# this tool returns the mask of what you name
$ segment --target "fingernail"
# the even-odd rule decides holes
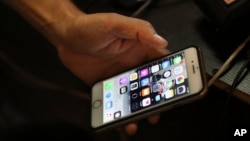
[[[164,38],[157,34],[155,34],[155,37],[161,40],[166,41]]]

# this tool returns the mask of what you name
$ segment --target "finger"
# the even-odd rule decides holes
[[[164,38],[157,34],[155,30],[151,24],[149,22],[142,20],[134,18],[127,17],[119,15],[112,15],[116,17],[115,18],[111,18],[117,20],[109,23],[116,23],[110,26],[112,27],[110,28],[111,32],[120,38],[127,39],[136,39],[140,41],[144,44],[153,47],[166,47],[168,43]]]
[[[166,40],[161,36],[158,34],[154,34],[154,39],[156,43],[156,47],[166,47],[168,44],[167,40]]]
[[[157,124],[160,118],[160,115],[154,115],[148,118],[149,123],[153,124]]]
[[[156,33],[155,29],[153,27],[149,22],[141,20],[139,20],[137,25],[139,25],[135,28],[137,28],[137,39],[139,40],[145,45],[152,47],[156,47],[165,48],[168,44],[167,39],[166,41],[163,37]]]
[[[126,133],[129,135],[134,135],[136,132],[138,127],[137,126],[135,123],[131,123],[127,125],[126,125],[124,129],[125,129]]]

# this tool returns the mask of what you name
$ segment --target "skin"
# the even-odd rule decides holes
[[[70,0],[1,0],[14,9],[49,40],[57,49],[59,57],[64,65],[74,74],[89,86],[98,81],[123,71],[160,57],[169,53],[166,49],[167,41],[158,35],[150,23],[143,20],[128,17],[113,13],[107,13],[87,14],[78,9]],[[124,127],[127,134],[132,135],[136,133],[137,127],[136,123],[131,123]],[[155,125],[159,119],[159,114],[148,118],[149,122]]]

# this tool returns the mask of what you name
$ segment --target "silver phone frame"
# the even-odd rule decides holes
[[[91,127],[96,131],[102,131],[114,128],[114,127],[123,125],[130,122],[144,118],[152,114],[155,114],[172,108],[175,107],[197,100],[201,98],[206,95],[207,89],[207,85],[205,68],[204,61],[201,49],[195,46],[191,46],[172,53],[158,59],[173,55],[184,51],[185,55],[187,71],[188,75],[189,81],[190,82],[190,70],[194,69],[200,73],[201,79],[201,86],[197,92],[186,97],[185,98],[175,99],[171,102],[163,104],[160,106],[156,106],[160,108],[153,107],[143,111],[128,117],[121,118],[120,120],[116,120],[113,122],[108,123],[103,125],[99,127],[93,127],[93,123],[97,125],[102,124],[103,115],[103,111],[101,113],[100,110],[96,110],[95,102],[98,100],[101,105],[103,96],[101,91],[103,90],[102,87],[102,81],[97,82],[93,87],[92,89],[91,106]],[[196,60],[194,60],[190,59],[186,53],[188,50],[188,52],[193,49],[191,48],[195,49],[197,55]],[[159,60],[157,59],[155,60],[150,62],[143,65],[142,66],[149,64],[157,60]],[[193,61],[192,65],[188,65],[188,61]],[[191,83],[190,83],[189,83],[190,88],[190,92],[194,87],[191,87]],[[94,96],[99,93],[98,97]],[[197,78],[195,78],[191,80],[197,80]],[[99,114],[100,116],[95,116]],[[115,77],[118,75],[114,75],[116,76],[112,76]],[[113,78],[111,77],[107,79]],[[103,107],[99,108],[103,109]],[[101,120],[99,120],[100,118],[101,116]],[[119,75],[123,73],[118,74]]]

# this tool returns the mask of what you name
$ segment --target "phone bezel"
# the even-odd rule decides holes
[[[103,116],[103,110],[95,110],[95,108],[91,105],[92,110],[91,111],[91,126],[94,130],[99,131],[101,131],[105,129],[112,128],[115,126],[124,124],[144,117],[154,113],[160,112],[179,105],[187,103],[202,97],[206,92],[207,90],[207,85],[206,81],[205,68],[203,60],[202,52],[201,52],[200,48],[199,48],[195,46],[191,46],[172,53],[145,64],[134,68],[134,69],[140,67],[145,66],[159,59],[170,56],[176,54],[180,52],[184,52],[185,54],[186,64],[188,76],[188,80],[189,82],[193,80],[198,80],[197,78],[191,77],[193,79],[190,79],[190,70],[192,70],[192,72],[195,67],[196,72],[200,72],[199,76],[201,76],[200,82],[194,82],[200,84],[200,88],[197,91],[197,87],[190,87],[195,83],[189,83],[190,91],[190,92],[193,91],[193,88],[196,89],[194,94],[191,94],[187,96],[175,99],[166,103],[158,105],[148,109],[149,110],[144,110],[130,116],[124,117],[119,120],[115,120],[111,122],[106,124],[102,124]],[[102,92],[103,88],[102,85],[102,81],[99,81],[93,86],[92,91],[91,104],[93,104],[95,100],[103,100]],[[197,55],[196,54],[195,60],[193,60],[188,57],[188,53],[192,52],[193,48],[194,49]],[[188,65],[189,61],[193,61],[192,65]],[[120,73],[117,75],[112,76],[115,77],[123,73]],[[100,125],[102,126],[95,127],[95,125]],[[103,109],[102,105],[100,109]],[[127,71],[134,70],[132,69],[131,69]],[[100,116],[95,116],[97,115],[102,115]],[[193,53],[192,56],[194,57]],[[108,78],[109,79],[113,77]]]

